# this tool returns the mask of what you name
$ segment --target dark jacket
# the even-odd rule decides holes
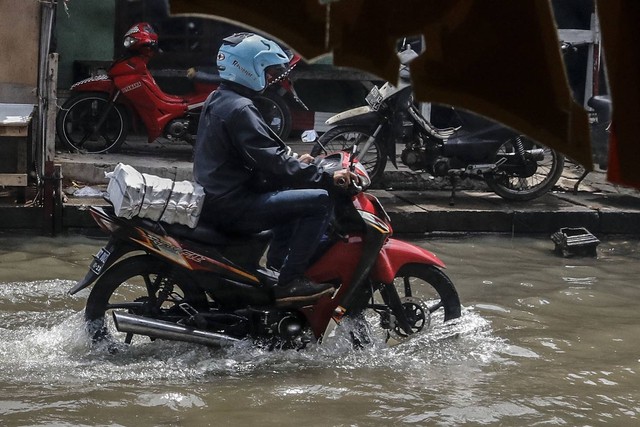
[[[332,182],[332,177],[313,164],[304,164],[287,154],[287,147],[269,128],[252,102],[251,96],[256,94],[240,86],[224,83],[207,98],[201,114],[194,152],[194,161],[193,172],[195,181],[203,186],[207,195],[207,205],[214,201],[218,211],[229,213],[236,209],[243,209],[255,193],[279,190],[287,188],[327,188]]]

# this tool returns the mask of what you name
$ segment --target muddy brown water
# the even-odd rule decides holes
[[[0,424],[4,426],[160,426],[243,425],[370,426],[408,425],[427,426],[487,425],[522,426],[555,425],[563,426],[640,425],[640,326],[639,241],[603,238],[596,258],[563,258],[554,254],[550,239],[497,236],[431,238],[412,241],[437,253],[448,265],[447,272],[458,288],[464,306],[462,318],[449,326],[435,322],[431,330],[390,349],[381,343],[359,352],[340,342],[299,351],[266,351],[244,343],[223,351],[190,344],[156,341],[114,355],[91,346],[83,332],[82,311],[88,291],[70,297],[66,292],[85,272],[89,261],[105,240],[76,236],[52,238],[0,235]]]

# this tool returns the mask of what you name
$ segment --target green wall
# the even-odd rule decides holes
[[[68,14],[65,10],[62,1],[58,2],[55,37],[56,37],[56,50],[59,54],[58,88],[63,90],[69,88],[73,82],[73,60],[86,60],[109,61],[113,59],[115,8],[115,0],[69,0],[68,5]]]

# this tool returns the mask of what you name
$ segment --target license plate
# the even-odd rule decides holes
[[[365,100],[367,103],[373,110],[377,110],[382,102],[383,98],[377,86],[373,86],[369,93],[365,98]]]
[[[107,260],[111,254],[109,251],[102,247],[99,252],[95,255],[93,260],[90,266],[91,271],[92,271],[96,274],[100,274]]]

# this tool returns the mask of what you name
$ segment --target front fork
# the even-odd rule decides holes
[[[114,106],[116,101],[121,93],[121,91],[117,90],[108,103],[107,106],[100,116],[97,122],[93,127],[92,131],[86,134],[83,138],[77,145],[82,146],[87,139],[92,138],[97,134],[103,125]]]
[[[386,329],[392,329],[397,326],[408,335],[414,334],[411,323],[407,317],[401,298],[396,288],[393,283],[389,284],[380,283],[376,284],[371,283],[368,292],[363,292],[359,298],[352,301],[350,308],[351,313],[357,313],[367,309],[372,309],[381,316],[381,325]],[[376,304],[374,300],[375,291],[379,291],[384,304]],[[395,319],[395,322],[392,321],[392,315]]]
[[[362,148],[358,150],[361,154],[359,160],[362,162],[368,151],[370,147],[375,141],[383,127],[384,122],[381,122],[377,127],[373,134],[367,140]]]
[[[414,332],[407,316],[400,297],[395,286],[392,284],[382,284],[381,286],[380,293],[386,305],[391,311],[391,313],[395,316],[396,324],[399,327],[408,335],[414,334]],[[394,324],[390,324],[388,328],[393,328]]]

